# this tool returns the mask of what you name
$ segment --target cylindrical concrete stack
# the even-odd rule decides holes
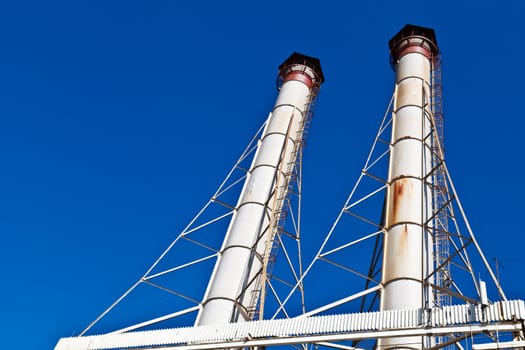
[[[275,233],[271,231],[270,222],[273,214],[282,210],[283,201],[275,200],[278,188],[287,188],[290,179],[289,166],[295,164],[296,145],[301,140],[305,122],[310,105],[320,85],[324,80],[319,60],[295,53],[280,66],[279,78],[282,82],[276,103],[268,120],[235,210],[202,303],[203,306],[196,320],[196,325],[218,324],[242,321],[249,319],[249,310],[254,302],[250,296],[258,287],[253,281],[261,270],[262,260],[266,243],[272,240]]]
[[[425,280],[432,268],[433,256],[433,245],[429,220],[432,215],[432,195],[429,176],[432,166],[431,144],[432,140],[431,105],[431,77],[433,57],[438,54],[434,32],[430,29],[408,25],[389,41],[393,68],[396,74],[395,104],[393,113],[390,160],[388,180],[386,219],[386,232],[384,246],[381,304],[381,310],[393,310],[432,307],[431,290]],[[425,340],[419,337],[381,339],[378,344],[380,349],[396,348],[421,349]]]

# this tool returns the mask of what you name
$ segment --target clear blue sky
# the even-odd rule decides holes
[[[523,283],[523,173],[522,133],[524,126],[525,71],[522,67],[525,5],[518,1],[481,2],[473,1],[413,1],[323,2],[313,1],[215,2],[59,1],[37,2],[18,1],[0,4],[1,53],[0,58],[0,229],[3,239],[0,249],[2,281],[0,290],[2,349],[51,349],[59,337],[78,334],[92,319],[134,282],[213,192],[273,105],[276,96],[275,81],[277,66],[295,50],[320,58],[326,79],[319,97],[306,148],[304,171],[305,230],[314,234],[328,230],[356,178],[393,88],[393,75],[389,62],[387,42],[406,22],[434,28],[442,51],[447,161],[471,223],[488,258],[497,257],[501,262],[501,280],[509,297],[525,298]]]

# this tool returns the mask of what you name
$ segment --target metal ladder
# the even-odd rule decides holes
[[[446,184],[446,176],[439,149],[438,144],[443,148],[444,142],[442,100],[442,88],[441,65],[440,55],[433,57],[431,79],[431,107],[434,123],[434,138],[432,144],[432,162],[435,170],[432,176],[433,200],[433,208],[434,218],[433,222],[434,236],[434,245],[435,267],[443,265],[436,273],[436,284],[445,289],[449,289],[450,277],[450,265],[446,262],[449,256],[449,248],[448,225],[449,211],[445,207],[450,197]],[[452,300],[450,294],[437,289],[434,296],[436,307],[443,307],[451,304]]]
[[[255,282],[258,286],[252,292],[250,305],[248,309],[248,315],[250,320],[263,319],[265,309],[261,310],[261,303],[264,303],[265,296],[263,290],[266,280],[271,278],[272,267],[276,260],[276,256],[279,249],[279,242],[276,237],[284,231],[284,224],[290,208],[286,202],[292,192],[294,183],[297,179],[295,169],[297,168],[298,156],[304,146],[304,140],[312,115],[315,99],[311,99],[310,103],[310,107],[307,111],[303,122],[298,132],[299,134],[289,162],[282,167],[283,173],[286,179],[281,185],[275,188],[275,194],[277,203],[276,207],[280,209],[273,212],[269,227],[271,238],[269,245],[270,249],[267,250],[268,257],[262,256],[263,262],[268,265],[262,267],[265,272],[265,276],[260,275]],[[311,95],[316,97],[316,94]]]

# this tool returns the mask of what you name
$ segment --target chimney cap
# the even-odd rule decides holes
[[[433,29],[409,24],[407,24],[393,37],[389,40],[389,44],[392,62],[397,61],[407,47],[415,46],[419,46],[427,51],[430,59],[431,58],[438,55],[439,51],[437,44],[437,40]]]
[[[316,58],[295,52],[285,60],[279,67],[279,75],[281,76],[286,73],[287,69],[297,65],[303,65],[311,69],[316,76],[312,78],[318,81],[316,82],[319,84],[323,83],[325,79],[321,67],[320,60]]]

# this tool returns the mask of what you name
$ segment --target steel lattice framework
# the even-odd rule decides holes
[[[525,314],[525,302],[508,300],[481,249],[465,214],[444,157],[440,55],[436,54],[432,57],[428,90],[422,84],[420,108],[426,125],[419,142],[430,151],[429,167],[419,178],[422,188],[428,192],[429,213],[420,226],[423,232],[428,232],[432,246],[431,259],[419,283],[431,296],[428,303],[417,307],[388,310],[380,310],[380,298],[385,289],[384,271],[385,237],[389,234],[388,191],[394,180],[389,178],[390,161],[394,147],[393,126],[399,107],[399,81],[382,118],[361,171],[345,202],[312,258],[306,262],[303,256],[301,220],[302,186],[302,159],[305,134],[322,77],[312,88],[297,135],[287,158],[283,157],[285,146],[281,149],[276,173],[268,200],[264,203],[267,217],[260,234],[271,239],[257,239],[252,246],[252,255],[259,263],[234,302],[244,307],[244,322],[192,325],[195,315],[203,310],[203,295],[208,281],[192,277],[211,275],[216,261],[224,251],[221,234],[239,209],[239,195],[253,171],[253,163],[271,121],[272,113],[254,136],[220,186],[205,205],[137,282],[133,285],[77,337],[60,339],[55,350],[119,349],[204,349],[255,348],[291,346],[304,349],[330,348],[341,349],[375,348],[400,339],[424,339],[428,341],[402,346],[429,349],[450,347],[480,349],[498,348],[500,343],[509,348],[524,347],[523,337]],[[140,288],[146,287],[171,297],[169,312],[101,335],[86,335],[105,317]],[[407,42],[411,48],[413,38],[428,35],[428,28],[408,26],[401,30],[409,33]],[[322,292],[323,298],[306,298],[309,288]]]

